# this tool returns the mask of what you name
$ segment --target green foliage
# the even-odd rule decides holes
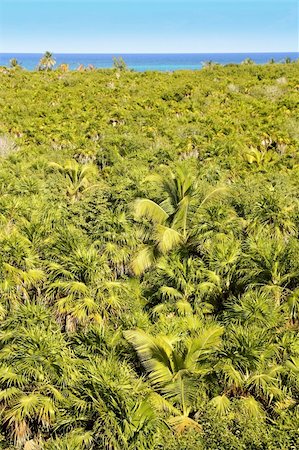
[[[20,69],[21,67],[17,59],[16,58],[12,58],[10,61],[10,68],[16,70],[16,69]]]
[[[38,70],[45,71],[47,71],[52,70],[56,63],[56,61],[53,56],[51,52],[47,51],[46,51],[42,58],[40,59],[38,67]]]
[[[114,57],[113,60],[113,68],[118,69],[116,70],[123,71],[128,70],[127,65],[122,57]]]
[[[250,61],[225,67],[208,62],[203,71],[166,73],[137,73],[127,70],[123,60],[115,60],[115,70],[68,71],[64,65],[54,71],[54,58],[48,51],[41,60],[40,71],[18,70],[17,61],[12,61],[11,68],[1,72],[0,180],[0,448],[32,450],[163,450],[282,450],[299,448],[299,264],[298,260],[299,198],[298,63],[255,65]]]

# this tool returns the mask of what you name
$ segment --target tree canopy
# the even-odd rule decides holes
[[[209,64],[202,70],[168,73],[128,71],[118,59],[113,70],[68,71],[64,66],[53,70],[55,62],[49,52],[41,60],[41,71],[16,70],[17,60],[1,74],[0,175],[0,449],[71,450],[282,450],[299,448],[299,199],[299,106],[298,63],[257,65],[248,60],[242,65],[221,66]]]

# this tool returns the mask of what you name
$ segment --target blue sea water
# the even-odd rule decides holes
[[[176,70],[189,69],[193,70],[202,68],[203,63],[207,61],[212,61],[220,64],[239,63],[245,59],[250,57],[256,64],[264,64],[273,58],[277,62],[282,62],[285,58],[289,57],[293,60],[299,59],[299,53],[284,52],[286,53],[214,53],[182,54],[54,54],[56,62],[56,66],[64,63],[69,64],[71,70],[75,70],[81,64],[87,66],[90,64],[97,68],[111,68],[113,63],[112,59],[115,55],[117,57],[122,56],[129,68],[140,72],[149,70],[156,71],[172,71]],[[16,58],[23,67],[28,70],[34,70],[37,66],[42,54],[2,53],[0,56],[0,66],[9,66],[10,59]]]

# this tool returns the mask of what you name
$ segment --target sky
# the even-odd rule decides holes
[[[298,4],[299,0],[120,0],[0,0],[0,53],[41,53],[47,50],[57,53],[191,53],[254,52],[298,52]]]

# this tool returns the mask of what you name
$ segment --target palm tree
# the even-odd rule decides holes
[[[191,257],[183,257],[177,253],[163,256],[157,261],[155,271],[145,278],[146,285],[153,293],[152,297],[148,298],[147,307],[152,306],[152,313],[156,315],[177,313],[181,316],[187,316],[195,314],[201,317],[206,313],[211,313],[213,309],[213,305],[204,300],[212,298],[212,291],[217,288],[211,281],[212,276],[209,283],[209,272],[205,267],[199,258]]]
[[[218,63],[215,62],[211,60],[207,60],[209,61],[202,62],[202,67],[206,69],[214,69],[212,68],[217,67]]]
[[[0,291],[2,295],[2,299],[6,300],[7,309],[10,310],[17,306],[19,303],[23,303],[31,298],[36,298],[40,292],[41,283],[45,278],[45,274],[43,270],[38,268],[23,270],[17,268],[5,262],[3,266],[5,276],[5,280],[0,283]]]
[[[79,449],[86,450],[92,450],[94,447],[94,440],[91,431],[87,431],[81,428],[78,428],[66,433],[61,437],[57,437],[52,436],[51,439],[42,442],[42,448],[46,450],[75,450]],[[38,448],[35,450],[39,450],[39,446]]]
[[[248,325],[255,325],[269,329],[278,327],[285,320],[282,315],[282,309],[280,305],[275,304],[275,299],[271,292],[263,289],[247,289],[245,293],[238,298],[232,298],[227,302],[225,304],[224,319],[225,323],[230,324],[232,323]]]
[[[46,51],[42,57],[39,62],[38,69],[41,70],[48,71],[52,70],[56,63],[56,61],[51,52],[47,51]]]
[[[59,65],[58,69],[63,72],[65,73],[69,71],[69,64],[65,63],[63,63]]]
[[[299,290],[298,288],[293,290],[288,297],[286,303],[286,311],[287,311],[290,322],[294,325],[298,325],[299,321]]]
[[[97,230],[102,239],[105,241],[103,245],[104,253],[107,257],[108,262],[115,275],[115,279],[122,277],[130,272],[130,261],[138,243],[138,236],[129,219],[127,214],[123,211],[115,210],[108,211],[104,223],[100,229],[97,225]]]
[[[133,272],[137,275],[141,274],[152,265],[159,255],[166,254],[176,247],[185,246],[192,235],[189,231],[191,207],[200,209],[213,197],[218,193],[223,192],[224,188],[218,188],[214,189],[202,198],[199,204],[195,205],[195,200],[200,199],[197,183],[194,176],[189,173],[182,167],[178,167],[175,174],[171,172],[169,177],[165,178],[157,177],[153,178],[160,183],[165,198],[161,203],[157,203],[149,199],[137,199],[134,204],[135,219],[141,219],[145,217],[152,222],[153,226],[150,239],[149,237],[150,244],[145,244],[137,254],[132,262],[132,266]]]
[[[221,380],[218,386],[224,386],[224,390],[221,397],[216,397],[215,403],[219,402],[219,408],[225,405],[228,410],[230,406],[230,398],[238,398],[249,407],[250,411],[253,415],[262,414],[264,408],[268,409],[274,406],[274,402],[287,398],[288,396],[283,387],[281,375],[284,368],[277,363],[276,356],[279,348],[275,342],[275,333],[271,334],[266,328],[260,328],[255,325],[244,326],[244,324],[230,326],[227,330],[223,348],[219,354],[219,361],[214,369],[219,372]]]
[[[10,67],[13,69],[21,68],[21,66],[17,59],[16,58],[12,58],[10,61]]]
[[[204,207],[199,209],[192,219],[192,224],[196,238],[202,242],[216,235],[233,235],[237,236],[242,231],[243,225],[242,221],[233,208],[229,204],[222,202],[215,203],[211,202]]]
[[[66,430],[73,429],[73,435],[89,438],[89,442],[94,444],[94,448],[98,447],[104,450],[134,450],[138,448],[149,450],[153,448],[153,442],[159,420],[150,401],[148,393],[141,386],[133,372],[126,363],[122,363],[111,356],[107,358],[95,357],[82,363],[80,367],[82,377],[74,392],[78,400],[74,405],[76,413],[74,418],[74,408],[68,407],[65,419],[61,423],[58,430]]]
[[[32,211],[28,217],[22,217],[18,225],[19,232],[27,239],[36,255],[42,255],[48,246],[49,240],[59,227],[64,227],[63,218],[63,213],[60,208],[54,210],[50,205],[45,203],[42,199],[38,199],[34,211]]]
[[[7,312],[11,312],[22,303],[30,299],[37,299],[40,293],[45,274],[42,268],[42,264],[37,253],[29,239],[14,226],[1,229],[0,238],[2,250],[0,267],[1,269],[0,288],[1,300],[1,314],[5,315]]]
[[[54,162],[50,163],[50,167],[55,170],[57,170],[65,176],[67,188],[67,195],[73,203],[74,202],[79,199],[81,194],[86,191],[98,185],[91,184],[91,179],[96,176],[97,172],[95,165],[80,165],[77,161],[73,160],[69,160],[63,165],[58,164]]]
[[[215,306],[216,308],[221,310],[226,299],[238,289],[237,280],[238,280],[241,257],[241,241],[237,239],[231,234],[219,233],[203,242],[200,246],[201,255],[205,265],[206,269],[203,274],[207,283],[207,293],[203,292],[205,298]]]
[[[196,337],[180,338],[177,336],[158,336],[154,337],[139,330],[126,331],[124,334],[127,340],[132,343],[148,375],[150,382],[155,389],[163,398],[155,397],[157,407],[160,403],[161,408],[168,410],[171,414],[169,420],[169,424],[179,433],[189,428],[200,430],[199,424],[193,420],[190,416],[193,411],[193,404],[199,392],[199,385],[203,378],[212,372],[211,358],[220,345],[223,331],[222,327],[213,324],[200,332]]]
[[[270,188],[262,191],[258,196],[256,200],[253,204],[248,218],[250,219],[248,228],[250,229],[254,228],[259,232],[262,224],[264,233],[267,228],[272,233],[278,236],[282,235],[287,236],[296,234],[297,230],[296,221],[296,216],[299,206],[297,197],[290,192],[285,194],[278,188],[274,189]]]
[[[272,235],[265,231],[249,238],[247,242],[247,250],[242,261],[242,266],[240,269],[240,284],[256,287],[261,286],[266,290],[272,293],[278,306],[291,292],[292,288],[296,286],[299,275],[299,268],[293,256],[297,249],[297,244],[296,240],[283,240],[278,236]]]
[[[47,282],[45,296],[49,303],[53,305],[58,319],[66,332],[75,332],[78,327],[86,327],[91,324],[102,324],[106,321],[115,320],[130,311],[137,302],[135,285],[122,280],[116,280],[108,264],[105,253],[100,254],[96,244],[91,245],[82,239],[80,243],[72,238],[72,229],[61,232],[60,238],[51,250],[51,260],[45,262],[47,277]]]
[[[64,393],[67,386],[71,386],[78,375],[75,360],[67,346],[57,325],[51,318],[49,311],[44,307],[27,303],[14,312],[1,326],[1,344],[2,352],[0,358],[0,371],[1,389],[0,393],[1,411],[1,421],[8,434],[12,437],[17,448],[29,447],[29,440],[36,444],[44,433],[47,437],[52,430],[62,404],[66,405],[67,401]]]
[[[54,307],[61,322],[64,322],[64,327],[65,331],[70,332],[76,331],[78,325],[85,327],[92,323],[99,325],[106,321],[122,317],[131,306],[129,286],[125,282],[109,281],[105,281],[93,286],[89,286],[84,283],[69,279],[58,280],[50,284],[47,294],[48,298],[53,299],[54,303]]]
[[[242,60],[241,64],[246,65],[253,65],[254,63],[254,61],[250,58],[249,57],[247,58],[243,61]]]
[[[118,70],[120,71],[124,71],[128,70],[128,69],[127,65],[122,57],[113,57],[113,68]]]

